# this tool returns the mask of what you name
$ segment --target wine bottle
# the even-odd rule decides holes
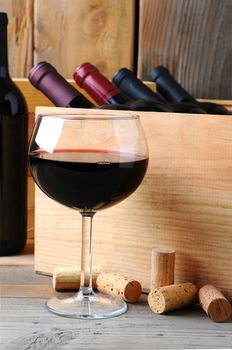
[[[87,92],[87,93],[101,106],[97,108],[104,109],[124,110],[145,111],[150,111],[171,112],[172,110],[165,104],[159,100],[155,102],[151,101],[148,102],[142,99],[136,100],[132,100],[127,96],[123,93],[102,74],[99,71],[96,67],[89,63],[84,63],[77,67],[74,73],[74,78],[77,84]]]
[[[46,95],[56,106],[61,107],[94,108],[95,106],[63,78],[52,65],[46,62],[40,62],[30,70],[28,77],[33,86],[34,86]],[[86,81],[84,86],[89,95],[95,99],[101,106],[96,108],[107,109],[121,110],[148,111],[156,111],[169,112],[173,111],[168,106],[168,105],[158,101],[154,103],[153,101],[149,104],[143,100],[131,101],[121,93],[119,91],[109,80],[106,85],[107,79],[104,76],[104,84],[101,84],[102,80],[98,80],[96,84],[100,85],[98,93],[95,89],[93,94],[93,84],[89,85]],[[109,85],[114,92],[109,92]],[[95,75],[91,77],[93,81]],[[77,82],[79,80],[76,75]]]
[[[164,103],[166,102],[163,97],[158,94],[154,92],[139,79],[137,78],[133,72],[126,68],[120,68],[114,75],[112,79],[112,82],[124,92],[130,99],[135,100],[141,99],[155,101]]]
[[[225,108],[217,104],[208,102],[199,102],[184,89],[174,78],[170,73],[167,68],[162,66],[158,66],[152,70],[149,74],[149,79],[157,84],[157,89],[167,101],[172,102],[183,102],[192,103],[199,106],[207,113],[212,114],[232,114]]]
[[[204,110],[194,103],[184,103],[180,102],[176,103],[167,103],[163,97],[153,91],[148,87],[139,79],[136,76],[133,72],[126,68],[120,68],[114,75],[112,79],[113,83],[117,86],[126,94],[132,99],[142,99],[148,101],[157,102],[165,104],[172,112],[187,113],[198,113],[205,114]],[[150,108],[153,103],[150,102]],[[147,111],[149,108],[147,106]]]
[[[0,161],[0,181],[1,185],[0,192],[0,256],[17,254],[23,250],[25,246],[27,234],[27,138],[28,116],[26,103],[22,94],[10,78],[8,67],[7,40],[7,30],[8,18],[6,13],[0,12],[0,133],[0,150],[1,154]]]
[[[131,100],[124,94],[103,75],[99,71],[95,66],[87,62],[82,64],[76,68],[73,77],[77,84],[82,88],[95,100],[98,105],[112,104],[116,104],[123,105]]]
[[[42,92],[58,107],[87,108],[93,108],[94,105],[62,77],[52,65],[46,62],[41,62],[36,65],[30,70],[28,78],[32,85]]]

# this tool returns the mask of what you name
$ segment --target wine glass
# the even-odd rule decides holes
[[[93,216],[100,210],[108,208],[120,202],[134,192],[144,178],[148,163],[148,150],[145,136],[138,116],[132,115],[112,113],[106,114],[86,113],[81,112],[74,115],[38,115],[29,146],[29,161],[31,172],[35,182],[46,195],[56,201],[68,207],[79,211],[82,217],[81,262],[80,285],[79,291],[72,296],[54,297],[47,301],[47,306],[50,311],[62,316],[77,318],[105,318],[119,315],[127,311],[127,304],[119,298],[94,292],[92,286],[92,224]],[[88,241],[88,250],[84,247]]]

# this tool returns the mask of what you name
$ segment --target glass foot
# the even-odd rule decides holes
[[[108,318],[118,316],[126,312],[127,310],[127,305],[122,299],[113,297],[114,296],[93,293],[92,295],[80,297],[76,294],[67,296],[67,295],[59,297],[54,297],[48,300],[46,304],[48,310],[56,314],[61,316],[73,318],[88,319],[93,319]]]

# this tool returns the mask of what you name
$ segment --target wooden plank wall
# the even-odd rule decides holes
[[[47,60],[55,65],[66,78],[71,78],[75,67],[86,61],[90,61],[94,64],[105,74],[109,77],[121,66],[127,66],[132,68],[133,56],[134,12],[135,8],[134,4],[134,0],[64,0],[35,0],[35,45],[34,58],[35,62],[43,60]],[[49,22],[44,20],[49,12]]]
[[[153,67],[161,64],[169,68],[171,72],[184,87],[193,95],[198,98],[232,99],[232,27],[232,0],[140,0],[139,50],[138,55],[138,73],[145,81],[149,72]]]
[[[97,66],[105,74],[110,78],[114,72],[122,66],[133,68],[134,50],[134,31],[135,9],[135,0],[48,0],[0,0],[0,11],[6,11],[9,16],[9,52],[10,70],[13,77],[27,77],[31,65],[43,60],[49,61],[52,64],[59,70],[61,74],[67,78],[71,78],[75,67],[85,61],[90,61]]]
[[[148,72],[157,65],[162,64],[168,67],[172,73],[196,98],[232,99],[231,69],[232,49],[232,0],[226,0],[55,0],[0,0],[0,11],[6,11],[9,15],[9,56],[11,73],[13,77],[26,77],[31,66],[38,61],[45,60],[50,62],[67,78],[71,78],[74,68],[78,65],[87,60],[98,66],[100,70],[110,79],[116,70],[123,66],[134,69],[143,80],[147,80]],[[136,62],[139,64],[136,70]]]

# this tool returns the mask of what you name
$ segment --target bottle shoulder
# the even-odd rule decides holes
[[[0,112],[4,113],[6,112],[12,115],[25,114],[27,114],[27,105],[25,99],[23,95],[19,89],[10,77],[0,77]]]

